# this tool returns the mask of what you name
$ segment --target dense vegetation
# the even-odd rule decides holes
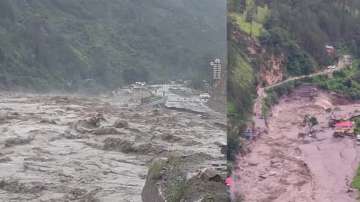
[[[272,106],[277,104],[279,99],[283,96],[289,94],[293,89],[302,84],[305,83],[313,84],[325,90],[335,92],[348,98],[352,100],[360,100],[360,65],[359,60],[355,60],[351,68],[348,68],[338,72],[335,72],[332,76],[328,75],[317,76],[312,78],[306,78],[296,81],[292,81],[276,87],[272,89],[267,91],[267,97],[263,100],[262,113],[266,117]]]
[[[360,191],[360,166],[357,171],[356,175],[353,180],[351,186],[352,184],[352,187]]]
[[[356,0],[304,0],[300,1],[292,0],[228,0],[228,19],[229,61],[229,72],[241,71],[237,74],[230,74],[228,94],[229,104],[228,108],[229,120],[229,158],[239,149],[236,145],[239,141],[238,137],[241,136],[241,129],[246,127],[252,107],[252,102],[255,86],[263,82],[259,75],[261,64],[265,63],[269,55],[273,55],[285,58],[282,68],[284,78],[299,75],[307,74],[317,71],[335,62],[341,54],[350,54],[355,58],[360,58],[360,2]],[[360,72],[357,62],[351,69],[335,74],[333,78],[319,77],[305,81],[314,83],[323,88],[344,94],[354,99],[359,99]],[[291,82],[272,90],[264,101],[263,106],[263,113],[266,114],[272,105],[277,103],[278,98],[304,81]],[[336,47],[336,54],[330,56],[325,49],[326,44]],[[254,57],[248,50],[258,46],[265,51],[258,51]],[[241,75],[246,75],[251,71],[254,75],[247,80],[241,79]],[[237,63],[231,62],[232,58],[240,58]],[[237,86],[248,86],[247,90]]]
[[[228,153],[227,155],[228,159],[234,159],[235,155],[238,151],[239,141],[239,133],[245,128],[251,113],[252,113],[252,104],[255,97],[255,87],[254,83],[255,81],[254,72],[246,56],[241,51],[234,43],[230,41],[228,45],[228,58],[229,64],[228,62],[229,71],[227,97],[228,95],[228,102],[227,106],[228,116],[228,146]]]
[[[335,58],[328,55],[325,49],[325,45],[332,45],[336,47],[339,53],[349,52],[356,56],[360,56],[360,52],[358,47],[360,47],[360,17],[359,12],[360,6],[360,2],[355,0],[308,0],[300,1],[278,0],[230,0],[230,15],[240,30],[257,39],[266,50],[277,55],[284,54],[286,57],[286,68],[283,70],[289,75],[298,75],[307,74],[316,70],[320,67],[334,63]]]
[[[83,87],[91,88],[95,87],[112,88],[137,80],[158,80],[178,78],[189,79],[208,79],[208,62],[215,57],[223,57],[225,52],[225,3],[217,0],[172,0],[166,1],[156,0],[32,0],[0,0],[0,89],[6,89],[18,87],[34,88],[39,90],[50,89],[75,89]]]
[[[352,68],[346,69],[346,70],[334,73],[333,77],[331,78],[326,77],[328,76],[323,76],[315,77],[311,82],[316,84],[320,87],[327,90],[333,91],[346,96],[351,99],[355,100],[359,100],[360,98],[360,64],[358,60],[353,63],[353,64]]]

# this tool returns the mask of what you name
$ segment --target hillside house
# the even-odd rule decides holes
[[[344,64],[344,65],[349,66],[353,65],[352,64],[352,56],[350,55],[345,55],[343,56]]]
[[[336,55],[336,51],[335,47],[330,45],[326,45],[325,48],[326,53],[330,56],[335,56]]]
[[[333,135],[337,136],[352,135],[354,135],[355,124],[351,121],[340,121],[336,123],[335,124],[335,134]]]

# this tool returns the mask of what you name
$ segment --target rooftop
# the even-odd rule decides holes
[[[335,124],[335,127],[339,127],[343,128],[346,127],[353,127],[353,122],[349,121],[341,121],[343,122],[339,122]]]

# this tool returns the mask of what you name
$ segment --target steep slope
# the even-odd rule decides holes
[[[311,1],[306,0],[299,2],[295,1],[275,0],[268,1],[262,0],[234,0],[230,5],[230,17],[233,26],[243,33],[256,40],[250,45],[253,49],[258,45],[266,49],[267,55],[272,54],[278,57],[284,57],[283,68],[285,75],[289,76],[305,74],[315,71],[320,67],[334,63],[334,59],[326,53],[325,45],[329,45],[335,46],[339,54],[347,52],[359,56],[358,48],[360,41],[359,35],[360,29],[359,13],[360,7],[360,2],[351,0],[347,1],[334,0],[330,1],[319,0]],[[257,54],[261,53],[253,50],[252,54]],[[266,61],[259,61],[264,63]]]
[[[231,45],[229,51],[229,59],[236,57],[241,58],[243,62],[237,64],[229,62],[229,71],[233,72],[237,69],[242,73],[230,75],[229,88],[228,98],[231,102],[229,108],[231,137],[230,142],[235,142],[240,135],[243,128],[250,127],[249,121],[251,113],[245,109],[252,109],[252,101],[251,94],[256,94],[255,86],[262,87],[274,84],[291,77],[308,74],[320,71],[328,65],[336,63],[341,55],[350,54],[355,59],[360,56],[358,48],[360,43],[360,5],[359,1],[351,0],[346,1],[336,0],[329,1],[319,0],[290,1],[285,0],[228,0],[229,11],[228,16],[228,39]],[[359,71],[358,64],[354,62],[353,69],[335,74],[333,78],[323,77],[315,78],[311,82],[317,84],[322,88],[342,93],[356,99],[359,97]],[[240,79],[243,75],[247,75],[249,71],[254,71],[254,80],[250,79],[246,80]],[[327,44],[335,47],[336,53],[332,55],[327,52],[325,48]],[[251,88],[232,88],[232,86],[246,85]],[[283,92],[288,92],[286,87],[280,88]],[[229,153],[236,148],[232,147]]]
[[[184,0],[179,1],[141,0],[75,0],[34,0],[30,1],[14,0],[2,0],[0,6],[0,87],[7,88],[17,86],[41,89],[50,88],[81,88],[81,86],[91,86],[116,87],[122,84],[133,81],[135,77],[140,80],[159,80],[171,78],[197,79],[202,78],[207,79],[208,61],[214,57],[223,57],[225,50],[225,3],[217,0],[202,1]]]

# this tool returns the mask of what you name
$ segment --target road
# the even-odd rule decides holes
[[[317,76],[324,75],[328,75],[338,71],[340,71],[345,68],[347,67],[345,65],[341,67],[337,67],[334,69],[327,69],[320,72],[315,73],[307,75],[298,76],[296,77],[292,77],[283,81],[277,83],[266,87],[263,89],[268,90],[270,89],[284,84],[293,81],[300,80],[306,78],[311,78]]]
[[[256,116],[261,116],[262,114],[261,110],[262,106],[263,99],[266,98],[266,91],[271,89],[282,85],[286,83],[306,78],[310,78],[323,75],[329,75],[342,70],[349,66],[346,63],[345,58],[349,57],[347,56],[342,56],[335,69],[326,69],[322,71],[307,75],[305,75],[294,77],[289,78],[285,80],[272,85],[267,86],[262,88],[258,88],[257,92],[258,96],[254,103],[254,109],[253,111]]]
[[[349,114],[359,107],[359,104],[342,106],[332,102],[329,94],[318,91],[315,97],[307,95],[313,93],[314,89],[297,90],[289,97],[281,99],[279,104],[272,109],[273,116],[268,119],[268,125],[266,125],[261,112],[263,99],[267,96],[265,91],[292,81],[323,75],[328,75],[341,70],[347,67],[344,61],[340,61],[336,69],[329,69],[308,75],[293,77],[278,83],[262,88],[258,88],[258,96],[254,104],[254,113],[253,120],[256,130],[263,133],[255,142],[249,143],[250,153],[244,156],[238,156],[234,176],[236,183],[232,188],[232,192],[246,201],[274,201],[278,202],[293,201],[324,201],[328,202],[335,201],[355,201],[356,193],[351,191],[349,184],[360,160],[359,149],[351,139],[346,139],[338,142],[333,140],[332,135],[333,131],[327,127],[327,116],[325,109],[329,104],[333,107],[337,106],[342,114]],[[304,130],[301,126],[302,119],[307,114],[316,115],[320,123],[319,138],[313,139],[308,137],[304,140],[297,139],[297,135]]]

